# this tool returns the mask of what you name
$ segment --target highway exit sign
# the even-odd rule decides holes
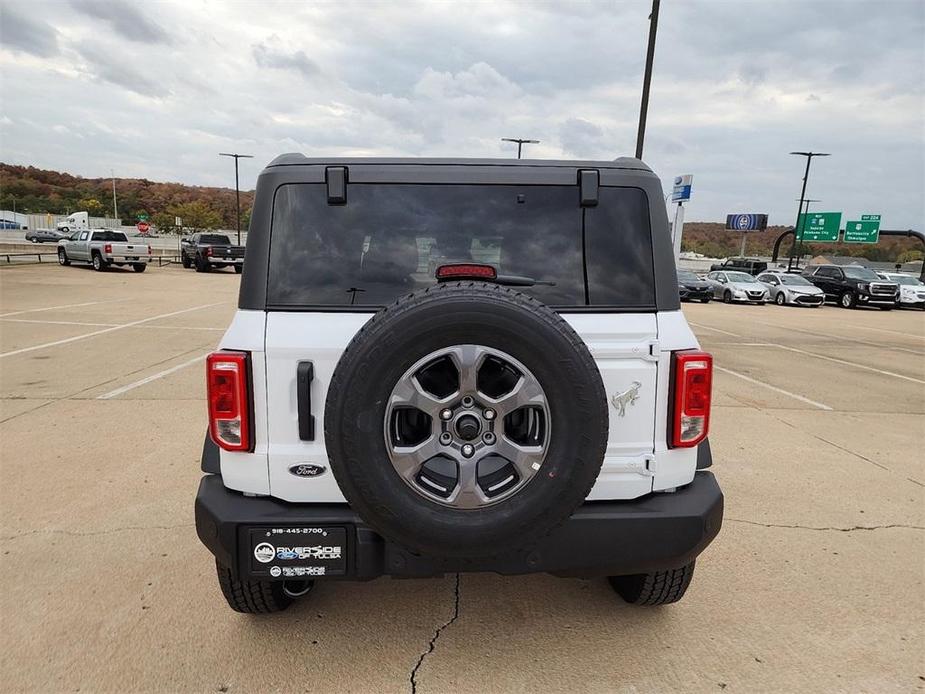
[[[879,238],[880,215],[861,215],[860,221],[847,221],[845,226],[844,239],[844,243],[865,243],[870,244],[877,243]]]
[[[800,215],[797,229],[797,233],[802,241],[811,242],[838,242],[842,212],[817,212]]]

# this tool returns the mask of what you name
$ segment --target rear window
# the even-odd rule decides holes
[[[231,242],[228,236],[224,235],[210,234],[204,234],[199,237],[199,242],[203,244],[231,245]]]
[[[94,231],[92,240],[97,241],[120,242],[127,242],[127,238],[124,233],[113,231]]]
[[[555,307],[607,306],[617,308],[654,308],[654,278],[647,197],[637,188],[601,188],[599,206],[581,209],[576,186],[354,184],[349,184],[347,205],[329,205],[324,184],[293,184],[281,186],[276,192],[271,233],[267,297],[269,307],[380,307],[404,294],[434,284],[434,270],[445,263],[470,262],[492,264],[500,274],[532,278],[543,283],[519,289]]]

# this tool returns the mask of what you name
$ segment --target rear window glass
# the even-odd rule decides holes
[[[120,242],[126,242],[127,238],[124,233],[113,231],[94,231],[92,240],[97,241]]]
[[[558,308],[591,305],[654,306],[654,283],[647,200],[642,190],[631,188],[601,188],[599,207],[581,209],[576,186],[349,184],[346,205],[329,205],[324,184],[289,184],[276,191],[271,234],[267,297],[270,307],[377,307],[390,303],[403,294],[434,284],[435,269],[442,264],[461,262],[492,264],[500,274],[532,278],[543,283],[518,289]],[[581,262],[584,242],[587,268]]]
[[[199,237],[199,242],[205,244],[218,244],[231,245],[231,242],[228,236],[224,235],[208,234],[204,234]]]

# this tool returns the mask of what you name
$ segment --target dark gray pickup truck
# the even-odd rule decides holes
[[[240,274],[243,268],[245,247],[233,245],[227,235],[210,233],[195,233],[189,237],[181,239],[181,262],[184,268],[195,267],[197,272],[207,272],[214,268],[234,267],[236,273]]]

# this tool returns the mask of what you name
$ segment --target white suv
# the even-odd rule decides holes
[[[674,263],[660,181],[642,162],[627,158],[609,162],[464,160],[318,160],[292,154],[276,158],[259,177],[236,317],[207,364],[209,423],[196,506],[197,533],[216,558],[219,582],[230,607],[243,613],[282,610],[320,579],[431,576],[460,571],[541,572],[580,577],[606,576],[623,599],[639,604],[671,603],[685,594],[697,556],[719,532],[724,498],[708,467],[712,357],[700,349],[680,310]]]

